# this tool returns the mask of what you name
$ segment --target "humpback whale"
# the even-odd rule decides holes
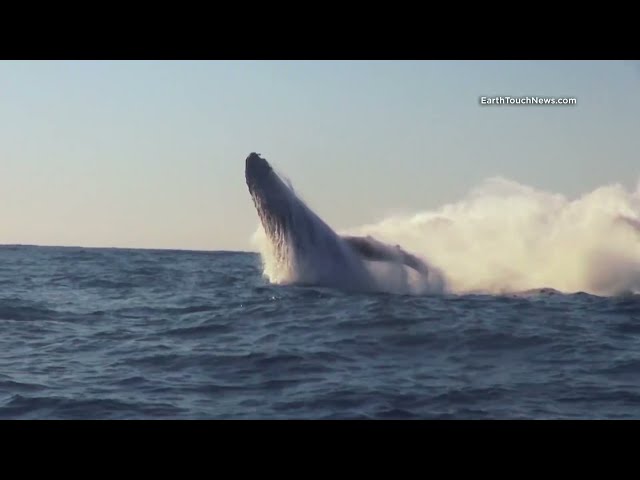
[[[279,267],[286,269],[295,282],[335,286],[348,289],[369,290],[378,290],[377,280],[368,263],[373,262],[388,262],[407,267],[425,278],[433,273],[423,260],[407,252],[398,245],[394,246],[388,245],[369,236],[363,237],[338,234],[297,196],[290,182],[285,182],[274,170],[267,160],[257,153],[252,153],[246,158],[245,179],[272,254]]]

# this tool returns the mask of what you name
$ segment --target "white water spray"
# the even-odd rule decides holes
[[[457,293],[473,292],[492,293],[515,292],[546,287],[565,292],[581,291],[598,295],[614,295],[626,292],[640,293],[640,184],[634,193],[618,185],[603,186],[579,198],[571,200],[562,195],[542,191],[501,178],[494,178],[486,181],[460,201],[437,209],[408,216],[395,216],[374,224],[353,229],[348,233],[372,236],[388,243],[397,243],[444,270],[450,291]]]

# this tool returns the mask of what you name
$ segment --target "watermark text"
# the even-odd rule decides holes
[[[480,96],[480,105],[548,105],[573,106],[577,105],[577,99],[572,97],[552,97],[530,96]]]

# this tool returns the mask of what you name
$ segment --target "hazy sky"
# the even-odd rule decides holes
[[[375,221],[392,212],[426,210],[457,199],[488,176],[500,175],[535,187],[574,196],[614,181],[633,189],[640,177],[640,67],[634,62],[386,61],[299,61],[35,62],[0,62],[0,243],[247,250],[258,220],[244,181],[244,160],[251,151],[259,152],[288,176],[307,202],[337,230]],[[480,106],[480,95],[530,95],[577,97],[578,106]]]

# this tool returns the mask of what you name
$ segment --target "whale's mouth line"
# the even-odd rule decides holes
[[[276,175],[269,163],[264,159],[255,153],[251,153],[246,161],[245,174],[245,179],[256,210],[266,230],[275,224],[273,216],[274,210],[273,206],[270,207],[267,195],[273,196],[275,191],[274,185],[269,186],[269,183],[275,183],[272,177]],[[267,192],[271,188],[272,192]]]

